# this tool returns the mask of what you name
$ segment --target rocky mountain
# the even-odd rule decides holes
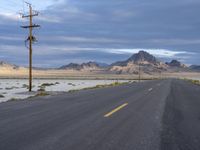
[[[139,69],[143,72],[149,74],[153,72],[155,72],[166,71],[168,66],[166,64],[159,61],[152,55],[144,51],[139,51],[138,53],[134,54],[129,58],[127,60],[114,63],[111,65],[110,70],[111,71],[119,74],[124,73],[130,73],[137,74],[139,73]]]
[[[80,70],[81,69],[81,65],[74,63],[69,63],[71,64],[61,66],[59,69],[65,69],[65,70],[69,69],[72,70],[70,69]]]
[[[95,63],[99,65],[97,66],[104,68],[109,67],[109,64],[100,62],[96,62]]]
[[[98,65],[96,62],[88,62],[86,63],[79,64],[75,63],[71,63],[67,65],[62,66],[58,69],[67,70],[93,70],[100,69],[99,63]]]
[[[181,61],[176,60],[172,60],[172,61],[168,63],[168,61],[166,64],[171,67],[185,68],[188,67],[180,62]]]
[[[152,55],[144,51],[140,51],[137,53],[132,55],[131,57],[124,61],[121,61],[111,64],[111,66],[126,66],[130,63],[135,64],[155,64],[159,63],[156,58]]]
[[[153,64],[157,64],[158,62],[156,58],[152,55],[144,51],[140,51],[137,53],[132,55],[127,61],[128,62],[134,62],[136,64],[142,63],[142,64],[146,62],[149,63]]]

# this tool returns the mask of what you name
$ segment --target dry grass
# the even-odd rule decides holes
[[[44,91],[40,91],[39,93],[35,95],[35,97],[42,96],[48,96],[49,94],[48,93]]]
[[[184,80],[188,81],[196,85],[200,85],[200,80],[196,80],[190,79],[185,78]]]
[[[76,92],[82,90],[87,90],[96,89],[109,87],[113,87],[123,85],[129,84],[131,82],[121,82],[123,83],[117,82],[116,82],[109,84],[97,85],[93,87],[91,87],[80,89],[67,91],[70,93]]]

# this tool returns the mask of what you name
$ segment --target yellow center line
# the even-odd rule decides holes
[[[110,112],[104,115],[104,117],[109,117],[116,112],[128,105],[128,103],[126,103],[114,109]]]

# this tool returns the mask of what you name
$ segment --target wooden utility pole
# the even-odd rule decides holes
[[[32,6],[31,4],[26,2],[26,3],[29,7],[29,15],[24,15],[23,13],[22,18],[29,18],[29,25],[27,26],[21,26],[22,28],[29,29],[29,35],[27,39],[25,40],[28,41],[29,41],[29,92],[33,91],[32,90],[32,43],[36,41],[36,39],[32,34],[32,32],[33,28],[40,27],[40,25],[33,24],[33,21],[32,20],[34,16],[39,16],[37,15],[39,14],[34,12],[33,14]]]

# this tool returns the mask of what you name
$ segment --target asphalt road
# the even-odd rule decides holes
[[[116,87],[100,89],[81,91],[74,93],[69,93],[57,96],[36,98],[29,100],[7,102],[0,104],[0,150],[200,150],[200,86],[194,85],[188,82],[180,80],[170,79],[168,80],[163,80],[149,81],[141,83],[137,83]]]

